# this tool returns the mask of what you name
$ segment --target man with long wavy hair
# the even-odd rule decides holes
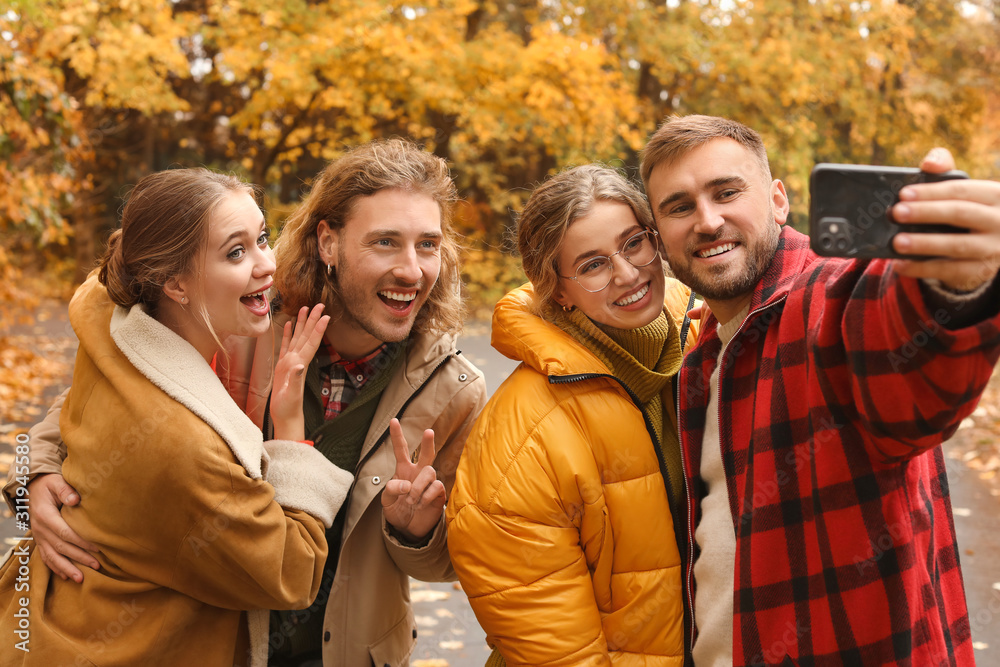
[[[305,372],[304,433],[328,459],[356,476],[347,501],[327,535],[330,551],[319,594],[310,609],[271,613],[269,664],[286,667],[406,665],[418,635],[409,599],[409,577],[432,582],[456,579],[448,554],[443,509],[468,432],[486,400],[484,376],[456,349],[456,336],[463,320],[457,240],[450,224],[457,193],[445,161],[402,139],[366,143],[332,162],[318,175],[308,195],[288,219],[274,250],[278,268],[274,276],[284,311],[273,319],[278,327],[303,307],[322,302],[331,318],[323,343]],[[218,376],[251,417],[269,431],[270,344],[219,358]],[[83,577],[67,556],[85,566],[94,562],[76,535],[65,541],[58,510],[32,508],[36,540],[53,535],[47,563],[59,576]],[[32,480],[32,497],[68,500],[73,492],[56,473]],[[37,452],[46,428],[51,437],[53,411],[31,434]],[[59,471],[57,467],[31,470],[33,474]]]
[[[469,430],[486,398],[482,374],[455,349],[455,336],[463,321],[458,246],[450,221],[457,193],[445,162],[408,142],[394,139],[364,144],[328,165],[317,177],[308,196],[287,221],[274,251],[279,267],[274,277],[288,315],[305,305],[323,302],[332,318],[321,349],[306,373],[306,433],[329,458],[357,475],[347,506],[327,535],[332,549],[322,589],[312,612],[324,611],[322,625],[299,622],[294,611],[272,626],[276,664],[303,665],[296,657],[281,663],[284,647],[297,647],[300,635],[313,650],[321,648],[323,665],[406,664],[417,633],[409,603],[408,577],[438,582],[456,578],[448,557],[443,508]]]

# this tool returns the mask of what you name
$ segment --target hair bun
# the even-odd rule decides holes
[[[100,263],[99,280],[107,288],[110,299],[117,305],[129,308],[140,301],[141,286],[134,276],[128,269],[123,249],[122,238],[122,229],[114,230],[108,241],[107,249]]]

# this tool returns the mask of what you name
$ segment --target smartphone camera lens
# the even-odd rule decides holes
[[[841,238],[837,239],[836,248],[839,253],[845,253],[849,246],[849,242],[847,238]]]
[[[825,251],[830,251],[834,246],[834,241],[833,237],[829,234],[824,234],[820,236],[820,247]]]

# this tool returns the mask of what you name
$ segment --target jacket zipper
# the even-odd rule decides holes
[[[736,340],[752,317],[764,311],[774,307],[783,302],[787,295],[783,295],[770,304],[766,304],[749,313],[730,340],[731,343]],[[733,493],[732,484],[733,471],[725,471],[724,457],[722,459],[727,482],[727,493]],[[717,417],[718,426],[720,437],[719,447],[720,449],[720,458],[722,455],[722,412],[720,408]],[[723,384],[723,375],[725,368],[720,369],[717,403],[721,405],[721,392]],[[736,523],[736,519],[734,516],[734,530]],[[728,350],[729,344],[727,343],[725,350]]]
[[[693,522],[693,502],[691,490],[687,480],[687,463],[684,451],[681,423],[681,397],[682,385],[678,378],[675,414],[676,414],[679,447],[681,458],[682,468],[685,472],[684,476],[685,508],[685,518],[687,542],[687,562],[685,568],[685,595],[690,613],[690,625],[688,635],[687,656],[692,654],[695,637],[695,628],[693,590],[694,533],[692,526]],[[680,371],[677,378],[681,376]]]
[[[630,397],[642,416],[648,433],[653,444],[658,461],[658,465],[667,495],[667,502],[669,508],[673,495],[670,480],[665,467],[665,459],[662,449],[662,444],[658,440],[651,422],[637,395],[623,382],[612,374],[590,373],[577,374],[556,376],[548,375],[549,384],[567,384],[592,379],[606,378],[612,380],[622,387]]]

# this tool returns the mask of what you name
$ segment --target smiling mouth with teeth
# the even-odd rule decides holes
[[[399,292],[388,290],[378,292],[378,295],[383,302],[392,309],[403,311],[410,307],[413,301],[417,298],[418,292],[409,293],[407,292]]]
[[[267,288],[251,294],[242,296],[239,300],[252,312],[257,315],[266,315],[270,308],[266,294]]]
[[[699,251],[696,255],[701,258],[709,258],[732,250],[737,247],[737,243],[726,243],[703,251]]]
[[[621,306],[626,306],[636,302],[643,298],[648,292],[650,288],[648,283],[641,288],[641,289],[630,296],[615,302],[616,305]]]

